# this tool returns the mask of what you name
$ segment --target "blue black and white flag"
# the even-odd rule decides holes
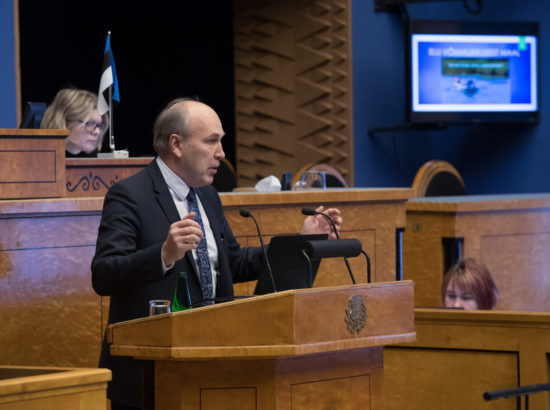
[[[110,43],[110,31],[107,37],[103,62],[103,70],[100,82],[98,97],[98,112],[102,115],[110,109],[109,89],[111,86],[111,99],[117,102],[120,102],[119,91],[114,59]]]

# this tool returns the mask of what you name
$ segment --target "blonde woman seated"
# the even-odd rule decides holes
[[[101,148],[105,131],[108,123],[108,114],[100,115],[97,109],[97,95],[91,92],[84,90],[67,88],[59,91],[51,105],[45,111],[41,125],[41,128],[52,129],[69,129],[69,134],[66,140],[66,157],[95,157],[97,153]]]
[[[448,270],[443,279],[441,290],[443,306],[447,308],[461,308],[465,310],[490,310],[496,305],[498,296],[498,289],[488,269],[482,264],[472,259],[463,259]]]

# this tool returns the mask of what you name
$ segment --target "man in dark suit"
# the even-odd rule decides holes
[[[261,248],[241,248],[233,234],[225,217],[219,196],[211,184],[221,160],[225,155],[221,143],[224,132],[219,118],[213,109],[200,102],[188,99],[177,99],[168,104],[155,121],[154,132],[154,147],[158,157],[139,173],[114,185],[106,195],[92,267],[92,282],[94,290],[100,295],[111,297],[108,324],[148,316],[148,301],[155,299],[173,299],[180,272],[186,272],[191,303],[233,296],[233,283],[256,280],[264,262]],[[108,345],[104,341],[99,366],[110,368],[114,374],[107,393],[114,409],[141,408],[141,368],[133,358],[110,356]],[[330,224],[321,215],[305,218],[301,233],[328,233],[334,238]],[[342,221],[339,210],[327,208],[326,213],[334,219],[338,230]]]

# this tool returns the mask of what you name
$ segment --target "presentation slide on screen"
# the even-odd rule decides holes
[[[537,85],[536,38],[532,36],[497,36],[441,35],[415,34],[412,38],[412,85],[413,111],[535,111],[537,107]]]

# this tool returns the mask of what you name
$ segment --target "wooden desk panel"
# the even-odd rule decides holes
[[[271,236],[297,232],[301,228],[304,217],[301,212],[302,207],[315,207],[322,204],[325,208],[336,207],[341,210],[344,220],[341,230],[341,238],[358,238],[371,259],[372,282],[396,281],[396,229],[405,226],[404,211],[406,201],[413,192],[408,189],[329,189],[325,191],[272,193],[264,194],[253,193],[223,194],[221,196],[227,218],[231,225],[234,233],[242,244],[244,237],[253,244],[258,244],[256,228],[253,221],[246,221],[239,214],[239,208],[246,207],[253,213],[267,242]],[[351,283],[345,264],[340,258],[323,260],[314,286],[333,286]],[[362,254],[349,260],[358,284],[366,282],[366,260]]]
[[[433,409],[437,408],[460,409],[516,409],[516,399],[500,399],[486,403],[482,397],[483,392],[549,382],[550,326],[550,313],[499,311],[460,311],[433,309],[415,309],[415,328],[418,341],[384,348],[384,384],[386,409]],[[546,410],[550,409],[550,395],[546,392],[534,394],[530,398],[531,408]]]
[[[1,129],[0,129],[0,199],[31,198],[55,198],[64,196],[65,170],[65,139],[68,134],[68,130]]]
[[[415,302],[417,306],[440,306],[440,285],[445,270],[444,264],[442,237],[464,238],[462,256],[478,259],[489,268],[494,277],[500,292],[497,308],[509,310],[550,311],[550,277],[548,273],[550,266],[550,255],[548,251],[550,244],[550,194],[533,194],[529,195],[506,195],[427,198],[417,198],[407,203],[407,228],[403,236],[404,278],[414,280],[416,284]]]
[[[156,407],[161,408],[169,408],[221,410],[239,410],[284,409],[303,410],[318,409],[373,410],[385,408],[382,401],[383,378],[382,347],[371,347],[344,352],[306,355],[299,358],[292,357],[258,360],[219,360],[157,361],[155,365],[155,378],[168,381],[156,386],[155,393]]]
[[[517,354],[501,352],[471,351],[432,349],[421,350],[395,347],[384,351],[385,370],[385,386],[386,396],[384,400],[387,410],[464,409],[492,409],[497,410],[508,409],[513,410],[517,408],[514,400],[503,400],[484,402],[483,392],[518,386]]]
[[[94,253],[101,208],[103,200],[58,200],[42,201],[0,201],[0,308],[3,313],[0,317],[0,326],[3,330],[3,335],[0,339],[0,363],[18,365],[96,367],[99,357],[101,334],[101,320],[100,297],[94,293],[91,284],[90,263]]]
[[[65,162],[66,164],[66,172],[65,197],[104,197],[108,190],[113,184],[138,172],[153,160],[153,157],[143,157],[141,158],[107,159],[87,158],[67,158]]]
[[[107,405],[106,393],[107,382],[111,380],[111,371],[106,369],[84,369],[33,367],[22,367],[0,366],[0,410],[32,410],[36,409],[47,410],[90,410],[105,409]]]

